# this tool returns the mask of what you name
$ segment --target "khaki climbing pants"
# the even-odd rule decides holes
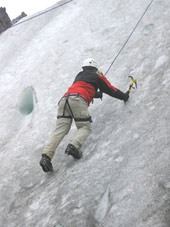
[[[48,142],[45,146],[43,151],[43,155],[44,153],[52,159],[54,155],[55,151],[60,143],[64,137],[69,131],[71,127],[73,118],[74,118],[77,129],[77,130],[74,136],[70,142],[73,145],[79,150],[91,132],[90,113],[89,115],[88,109],[88,105],[87,103],[82,97],[78,96],[69,96],[67,97],[63,97],[59,103],[58,108],[58,113],[57,117],[58,117],[55,130],[53,132]]]

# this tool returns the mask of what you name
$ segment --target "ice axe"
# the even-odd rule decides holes
[[[128,90],[129,94],[133,88],[134,89],[137,88],[137,83],[136,78],[135,80],[133,76],[129,76],[130,79],[131,77],[131,82]],[[134,87],[134,85],[135,85],[135,86]]]

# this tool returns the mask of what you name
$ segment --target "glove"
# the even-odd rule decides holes
[[[102,101],[103,93],[101,91],[97,91],[94,97],[95,98],[100,98]]]
[[[125,98],[124,101],[127,102],[129,98],[129,93],[131,92],[127,91],[125,94]]]
[[[103,76],[105,75],[100,71],[97,72],[97,73]]]

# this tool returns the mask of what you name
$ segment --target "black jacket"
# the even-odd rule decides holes
[[[115,87],[102,75],[90,70],[84,70],[77,75],[72,85],[65,94],[66,95],[70,93],[78,93],[87,100],[89,104],[96,96],[96,92],[97,92],[99,88],[100,92],[105,93],[111,96],[121,100],[127,101],[128,97],[129,97],[128,93],[124,93]]]

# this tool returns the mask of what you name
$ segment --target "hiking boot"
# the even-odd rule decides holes
[[[39,163],[42,168],[44,172],[53,172],[53,167],[51,162],[51,158],[46,155],[47,154],[42,154],[42,159],[41,157],[40,163]]]
[[[74,159],[80,159],[82,156],[82,152],[77,149],[74,145],[70,144],[69,143],[65,151],[65,152],[67,155],[71,155]]]

